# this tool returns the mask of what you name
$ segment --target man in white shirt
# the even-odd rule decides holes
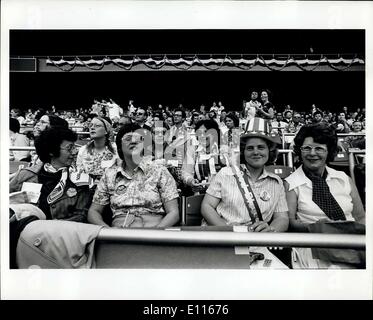
[[[172,141],[177,139],[180,135],[185,135],[185,127],[183,124],[185,120],[186,115],[184,110],[180,109],[176,109],[174,113],[174,124],[167,133],[165,139],[166,143],[171,143]]]
[[[11,109],[11,110],[10,114],[12,118],[17,119],[20,125],[22,126],[24,124],[25,120],[25,119],[22,115],[20,110],[18,109]]]
[[[107,113],[110,119],[113,121],[114,118],[120,118],[120,117],[123,113],[123,109],[116,103],[110,98],[110,102],[106,102],[108,103],[104,104],[105,105],[107,109]]]
[[[244,116],[247,121],[248,121],[255,117],[257,108],[261,105],[259,101],[257,100],[258,98],[258,92],[256,91],[252,91],[251,94],[251,100],[248,102],[246,102],[244,113]]]
[[[271,122],[272,129],[272,133],[273,132],[277,133],[281,135],[283,131],[287,126],[287,123],[283,121],[283,116],[281,112],[277,112],[276,115],[276,119]]]
[[[96,99],[94,99],[94,103],[92,105],[92,109],[91,107],[92,112],[91,113],[98,115],[99,115],[100,111],[101,111],[102,107],[101,103]]]

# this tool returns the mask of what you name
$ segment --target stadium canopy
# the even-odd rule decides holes
[[[365,71],[365,60],[357,54],[238,54],[170,54],[156,55],[148,54],[144,55],[140,54],[130,54],[132,55],[68,56],[53,57],[49,56],[39,57],[13,56],[10,60],[10,72],[83,72],[102,71],[106,72],[117,71],[301,71],[305,72],[314,71]]]

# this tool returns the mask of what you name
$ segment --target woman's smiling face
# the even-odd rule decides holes
[[[314,141],[313,137],[306,137],[301,148],[301,155],[303,164],[308,170],[313,171],[317,171],[322,172],[325,166],[328,155],[328,150],[326,144],[321,144]]]
[[[264,166],[267,162],[269,158],[269,148],[267,142],[263,139],[254,137],[252,138],[248,138],[245,144],[244,151],[244,157],[246,164],[250,167],[254,169],[259,169],[264,167]]]

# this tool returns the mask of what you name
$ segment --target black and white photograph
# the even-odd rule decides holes
[[[3,299],[251,299],[372,299],[372,261],[369,177],[366,173],[371,97],[373,5],[368,2],[234,1],[39,1],[6,1],[2,3],[1,58],[1,278]]]

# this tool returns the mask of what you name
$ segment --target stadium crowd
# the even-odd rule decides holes
[[[347,152],[349,148],[365,149],[365,108],[351,110],[344,106],[338,113],[322,110],[313,104],[308,111],[294,110],[289,104],[281,108],[273,105],[269,90],[251,92],[248,100],[236,111],[228,111],[221,101],[213,102],[210,107],[187,108],[180,104],[174,108],[167,106],[139,106],[132,100],[123,108],[112,99],[101,100],[95,99],[90,109],[58,110],[28,109],[25,113],[18,109],[10,109],[10,147],[23,147],[34,146],[36,150],[10,150],[10,163],[22,164],[10,173],[10,218],[15,240],[28,223],[37,220],[63,220],[88,223],[105,227],[126,228],[138,227],[163,228],[180,224],[180,208],[178,200],[180,196],[205,195],[201,205],[202,225],[246,225],[252,232],[313,232],[312,226],[323,221],[354,221],[360,225],[365,225],[364,191],[358,189],[346,170],[338,166],[338,154]],[[336,261],[313,255],[310,248],[292,250],[291,268],[356,268],[352,261]],[[294,150],[294,166],[279,155],[279,149]],[[291,166],[288,176],[277,176],[276,165]],[[38,189],[31,187],[26,183],[39,185]],[[355,178],[362,180],[366,178],[362,175]]]

